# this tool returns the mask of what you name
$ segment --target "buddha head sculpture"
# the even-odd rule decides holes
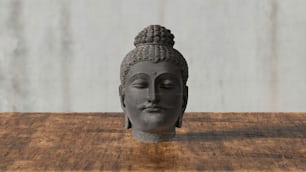
[[[187,104],[188,94],[188,88],[186,84],[188,77],[188,65],[182,54],[173,48],[174,42],[174,35],[167,28],[157,25],[150,25],[141,31],[135,38],[134,45],[137,46],[126,55],[122,62],[120,70],[120,76],[121,84],[119,87],[119,92],[121,100],[121,106],[125,115],[125,128],[132,128],[132,134],[135,139],[141,141],[150,142],[167,141],[174,137],[176,133],[175,129],[182,126],[182,119]]]

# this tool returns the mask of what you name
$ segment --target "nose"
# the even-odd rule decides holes
[[[150,85],[149,90],[148,97],[148,101],[152,103],[157,103],[159,100],[159,96],[157,88],[154,83]]]

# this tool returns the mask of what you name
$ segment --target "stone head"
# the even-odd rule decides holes
[[[134,138],[141,141],[165,141],[175,136],[175,127],[182,127],[182,119],[187,104],[188,94],[188,88],[186,84],[188,77],[188,68],[187,63],[182,54],[173,48],[174,42],[174,35],[167,28],[157,25],[151,25],[142,30],[136,37],[134,43],[136,47],[127,54],[121,63],[120,74],[121,85],[119,86],[119,90],[121,105],[125,115],[125,128],[132,128],[132,133]]]

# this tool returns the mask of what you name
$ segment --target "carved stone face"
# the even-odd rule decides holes
[[[126,83],[124,88],[121,100],[123,110],[129,119],[132,125],[132,132],[136,138],[144,133],[149,133],[151,136],[156,134],[158,136],[170,134],[175,134],[175,127],[179,117],[182,117],[187,101],[187,87],[183,83],[181,73],[178,67],[171,63],[167,62],[161,62],[155,63],[148,61],[142,61],[131,66],[126,78],[125,83]],[[153,136],[153,142],[155,137]],[[137,138],[141,140],[143,138]]]

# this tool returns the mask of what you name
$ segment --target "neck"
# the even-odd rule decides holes
[[[156,142],[169,141],[174,137],[176,133],[175,128],[171,128],[171,129],[165,131],[153,132],[146,132],[138,130],[136,130],[132,128],[132,134],[135,139],[139,141],[146,142]]]

